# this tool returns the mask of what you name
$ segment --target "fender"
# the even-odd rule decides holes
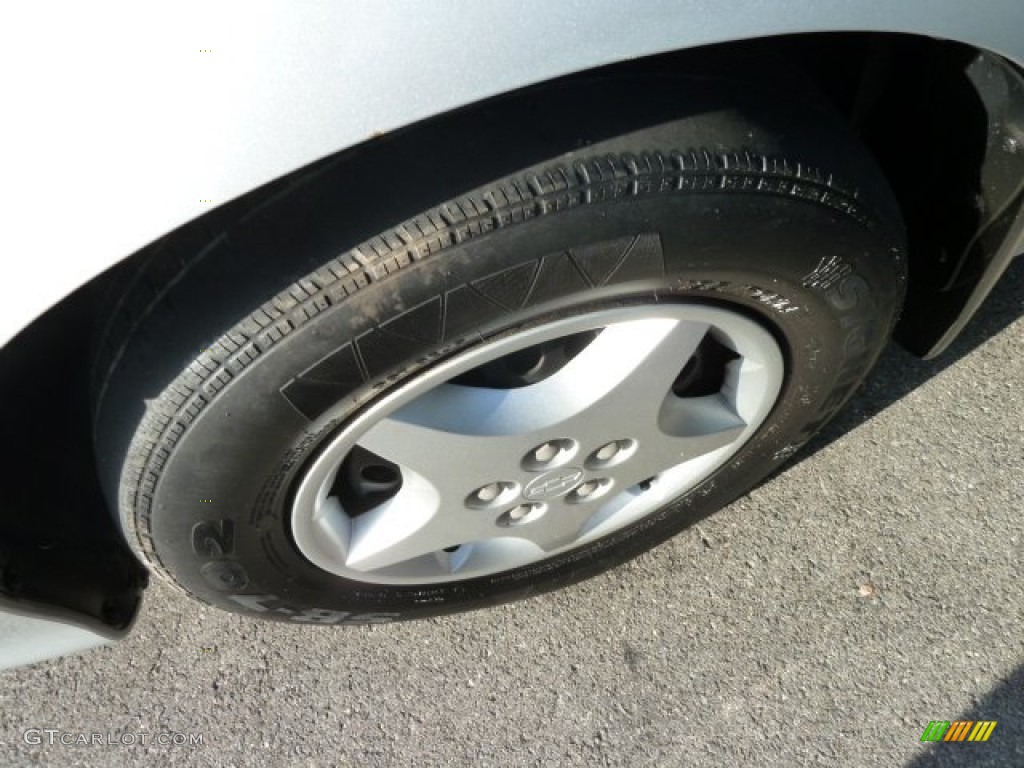
[[[427,7],[414,0],[357,0],[304,3],[184,0],[160,9],[134,3],[19,3],[6,6],[0,26],[0,71],[5,72],[5,120],[0,133],[8,215],[0,233],[4,272],[0,285],[0,345],[6,342],[52,305],[98,274],[174,228],[273,179],[374,136],[487,97],[570,73],[637,57],[728,41],[793,33],[853,30],[903,32],[959,40],[1024,63],[1024,5],[1018,0],[989,0],[981,12],[957,0],[879,4],[876,0],[778,0],[772,3],[724,2],[710,7],[700,0],[592,0],[585,4],[519,0],[513,14],[504,0],[437,0]]]

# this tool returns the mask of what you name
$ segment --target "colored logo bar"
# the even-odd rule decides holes
[[[965,741],[976,742],[988,741],[998,721],[930,721],[920,739],[923,742],[935,742],[939,741],[952,742],[961,742]]]

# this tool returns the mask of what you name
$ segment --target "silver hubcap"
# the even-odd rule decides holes
[[[438,583],[492,574],[532,563],[589,543],[642,518],[701,481],[730,458],[758,428],[779,396],[784,370],[783,356],[770,333],[738,312],[700,305],[665,305],[606,310],[554,322],[488,342],[431,369],[375,403],[330,442],[301,477],[292,510],[292,528],[299,550],[318,567],[346,578],[382,584]],[[466,384],[467,376],[493,365],[538,370],[546,349],[589,332],[581,349],[572,348],[550,374],[505,386]],[[372,457],[357,475],[358,505],[341,488],[356,450]]]

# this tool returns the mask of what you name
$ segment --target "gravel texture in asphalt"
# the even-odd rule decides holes
[[[118,766],[147,764],[189,766],[748,766],[906,766],[1024,766],[1024,354],[1024,266],[1016,264],[964,336],[939,361],[921,362],[894,347],[843,414],[775,477],[712,518],[625,566],[568,590],[495,609],[420,623],[341,629],[261,623],[205,608],[155,580],[135,631],[121,644],[3,674],[0,696],[0,765]],[[987,744],[920,743],[930,720],[997,720]],[[23,732],[34,728],[136,741],[132,745],[26,745]],[[175,734],[202,736],[202,745],[175,745]]]

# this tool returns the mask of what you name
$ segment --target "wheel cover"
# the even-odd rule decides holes
[[[482,344],[420,374],[369,407],[336,435],[301,473],[291,510],[291,527],[298,549],[315,565],[338,576],[364,582],[399,585],[449,582],[512,570],[587,545],[645,517],[700,482],[730,459],[757,431],[777,399],[784,378],[784,358],[773,336],[760,324],[737,311],[700,304],[666,304],[595,311],[516,332]],[[469,372],[589,331],[594,338],[552,373],[536,382],[507,389],[460,384]],[[370,489],[387,487],[388,466],[400,470],[400,488],[357,513],[341,501],[339,469],[357,446],[386,461],[363,470]],[[727,351],[728,357],[709,378],[713,393],[676,389],[711,345]]]

